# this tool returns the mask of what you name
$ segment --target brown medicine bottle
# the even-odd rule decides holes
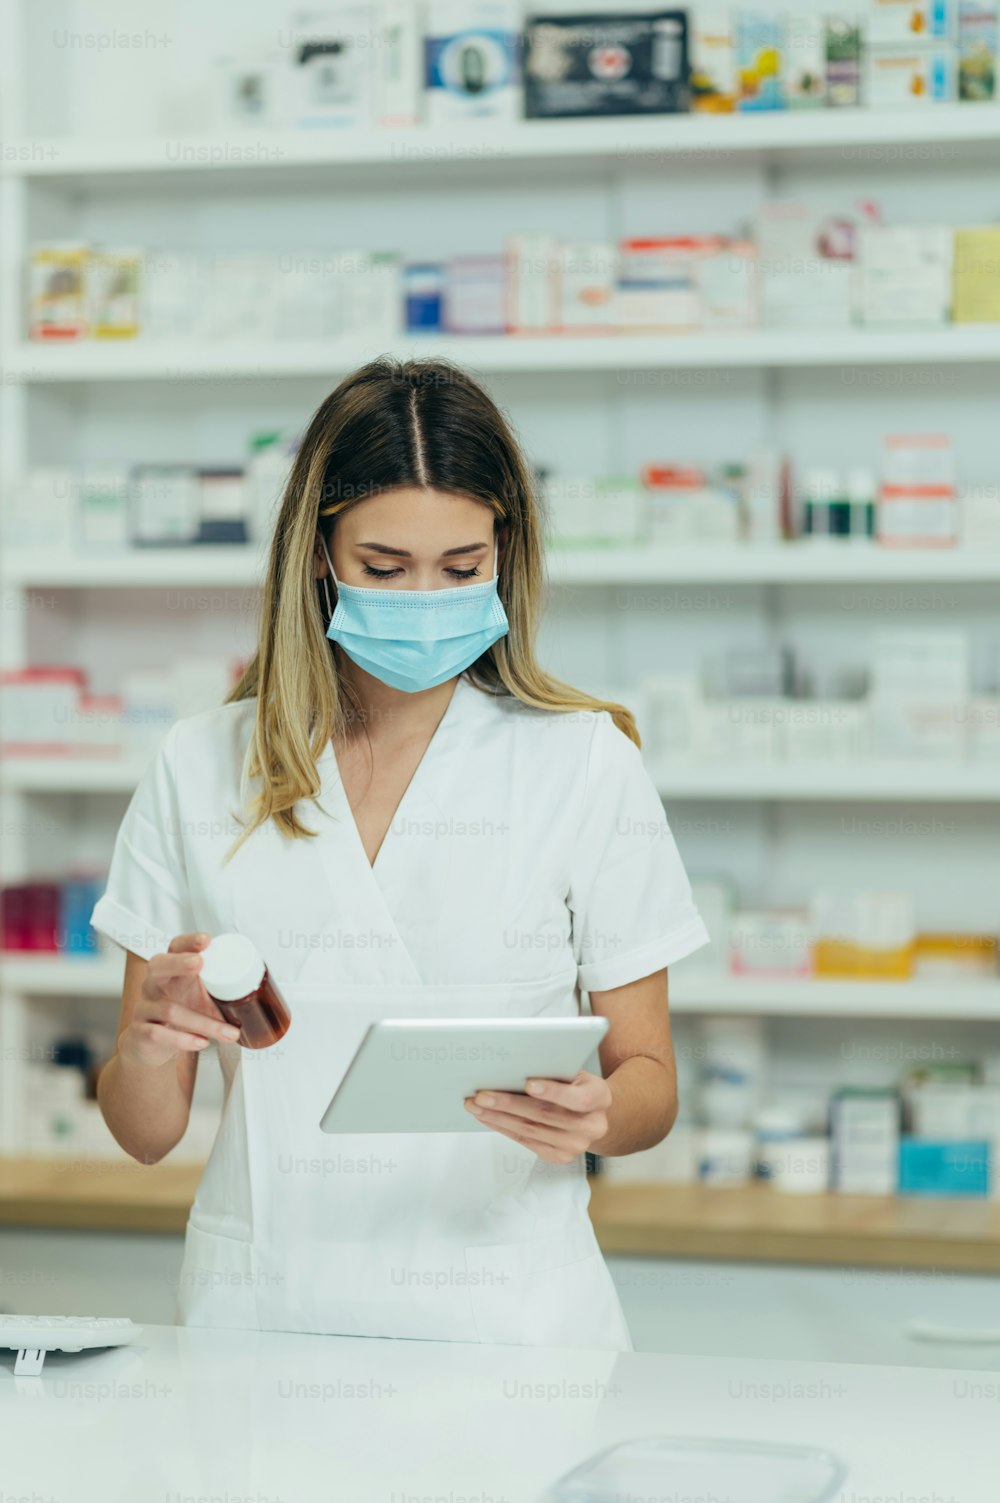
[[[291,1022],[287,1006],[265,964],[252,942],[244,936],[236,933],[226,933],[214,937],[201,953],[203,962],[200,974],[203,985],[228,1023],[241,1029],[238,1045],[251,1049],[262,1049],[274,1044],[284,1036]]]

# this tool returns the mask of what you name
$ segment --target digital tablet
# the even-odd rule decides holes
[[[606,1018],[588,1017],[485,1020],[384,1020],[370,1025],[319,1126],[327,1133],[422,1133],[491,1131],[467,1112],[463,1101],[481,1088],[523,1092],[530,1077],[570,1080],[583,1068],[601,1073],[596,1048],[609,1026]]]

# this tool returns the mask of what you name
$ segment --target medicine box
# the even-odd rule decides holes
[[[696,262],[704,255],[716,251],[719,244],[717,237],[631,238],[621,243],[616,323],[625,331],[681,331],[695,329],[701,320]]]
[[[991,1168],[991,1144],[984,1140],[954,1141],[937,1141],[907,1136],[899,1144],[899,1192],[914,1194],[987,1196],[990,1192]]]
[[[506,243],[507,269],[507,330],[513,334],[551,334],[559,327],[559,278],[561,254],[559,242],[555,236],[544,232],[510,235]]]
[[[856,107],[861,103],[862,81],[862,32],[856,20],[842,17],[827,17],[825,25],[826,104],[831,107]]]
[[[740,110],[770,110],[783,108],[785,104],[783,69],[784,28],[781,17],[772,13],[746,10],[737,13],[737,47],[739,86],[738,106]]]
[[[467,334],[498,334],[506,332],[506,258],[502,256],[481,255],[456,257],[447,263],[444,296],[444,321],[447,332]]]
[[[947,434],[913,435],[887,436],[883,442],[883,469],[878,501],[877,526],[879,541],[884,547],[953,547],[958,535],[958,509],[952,444]]]
[[[958,0],[957,36],[958,72],[957,90],[960,101],[981,102],[994,99],[996,92],[996,70],[998,41],[996,0]]]
[[[952,299],[952,265],[953,231],[945,226],[894,226],[864,225],[859,235],[858,312],[863,323],[874,324],[936,325],[948,320]]]
[[[813,971],[809,927],[804,913],[789,911],[736,912],[729,925],[731,965],[732,974],[741,976],[806,977]]]
[[[784,35],[784,89],[787,106],[793,109],[820,107],[825,104],[826,86],[826,37],[824,20],[819,14],[795,11],[786,17]]]
[[[758,252],[761,322],[770,327],[845,326],[852,322],[855,279],[855,256],[858,231],[866,216],[849,205],[841,212],[828,213],[813,204],[776,200],[762,204],[756,215],[754,236]]]
[[[423,97],[423,61],[422,6],[415,0],[374,0],[378,43],[374,60],[375,111],[379,125],[392,128],[414,125],[420,120]]]
[[[955,57],[952,48],[938,44],[918,46],[909,44],[866,51],[865,88],[865,103],[868,108],[889,109],[921,106],[954,100],[955,94]]]
[[[865,19],[865,33],[868,46],[873,48],[885,46],[904,45],[925,41],[947,41],[952,38],[954,29],[954,10],[952,0],[869,0]]]
[[[614,330],[617,322],[617,287],[619,275],[619,255],[616,247],[609,242],[592,241],[563,243],[559,255],[558,296],[558,322],[561,333],[599,333]]]
[[[140,313],[142,254],[137,250],[94,249],[88,260],[86,271],[87,321],[91,337],[110,339],[135,337],[140,332]]]
[[[953,315],[955,322],[1000,322],[1000,228],[985,226],[955,229],[954,237]]]
[[[288,123],[295,128],[335,127],[362,128],[369,125],[373,112],[372,21],[370,5],[339,0],[335,3],[304,6],[292,11],[287,37],[290,60]]]
[[[728,113],[735,109],[739,88],[736,40],[734,29],[735,17],[732,12],[721,10],[706,11],[696,8],[689,12],[691,77],[691,107],[695,112]]]
[[[745,240],[724,241],[695,260],[695,268],[700,307],[700,325],[707,329],[748,328],[757,322],[758,304],[757,253],[753,243]]]
[[[687,112],[690,100],[687,13],[679,8],[635,14],[594,13],[566,15],[534,15],[527,20],[525,31],[525,113],[530,118],[602,116]]]
[[[482,120],[514,121],[520,113],[520,9],[512,0],[427,0],[424,69],[427,113],[430,123]]]
[[[833,1187],[839,1192],[889,1195],[896,1190],[899,1170],[900,1100],[893,1091],[844,1089],[837,1092],[832,1099],[830,1113]]]
[[[51,341],[67,341],[84,337],[88,332],[86,282],[89,247],[82,242],[37,244],[30,253],[28,272],[29,333],[31,339]]]

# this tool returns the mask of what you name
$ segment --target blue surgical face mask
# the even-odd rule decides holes
[[[498,592],[497,563],[498,552],[495,544],[492,578],[481,583],[425,591],[406,589],[356,587],[337,580],[325,540],[321,537],[330,572],[337,588],[337,602],[326,636],[339,645],[353,662],[386,684],[406,692],[418,692],[437,685],[461,673],[510,629]]]

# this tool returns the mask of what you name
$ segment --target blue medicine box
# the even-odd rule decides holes
[[[899,1161],[899,1192],[904,1193],[967,1196],[987,1196],[990,1184],[990,1143],[986,1140],[942,1141],[905,1136],[900,1142]]]

